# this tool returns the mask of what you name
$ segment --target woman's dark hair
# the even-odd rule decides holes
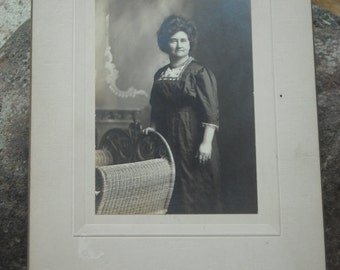
[[[196,28],[194,24],[192,22],[185,18],[180,16],[175,15],[171,15],[163,21],[157,33],[158,38],[157,39],[159,48],[164,52],[168,53],[168,43],[171,36],[180,31],[181,31],[185,32],[188,36],[188,37],[190,44],[190,51],[195,47],[197,40],[198,33]]]

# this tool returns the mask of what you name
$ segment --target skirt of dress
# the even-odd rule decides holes
[[[196,155],[179,153],[175,149],[174,155],[176,166],[176,178],[174,190],[167,213],[170,214],[212,214],[221,213],[222,206],[221,199],[221,191],[219,165],[219,156],[216,139],[213,142],[212,159],[205,165],[200,165]]]

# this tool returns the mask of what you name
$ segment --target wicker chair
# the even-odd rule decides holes
[[[166,214],[173,190],[175,179],[175,165],[171,151],[166,141],[158,132],[150,131],[147,136],[140,133],[134,144],[135,151],[132,156],[134,156],[134,161],[120,164],[107,165],[115,159],[114,157],[118,153],[113,153],[106,149],[103,144],[104,149],[96,150],[96,214],[101,215],[111,215],[116,214],[120,215],[129,214]],[[112,145],[113,141],[108,143]],[[117,151],[117,147],[113,148]]]

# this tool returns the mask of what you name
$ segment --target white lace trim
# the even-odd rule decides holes
[[[182,65],[178,67],[174,68],[172,68],[169,66],[166,70],[161,73],[159,80],[178,80],[181,76],[183,72],[188,65],[193,59],[192,57],[189,57],[187,61]]]
[[[202,122],[202,127],[204,127],[208,126],[216,129],[217,131],[219,128],[219,126],[214,124]]]

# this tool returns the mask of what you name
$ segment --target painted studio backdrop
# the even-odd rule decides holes
[[[197,27],[199,34],[197,45],[191,55],[216,75],[220,116],[219,129],[216,133],[219,145],[221,182],[221,197],[222,213],[257,213],[257,200],[254,115],[251,27],[250,0],[130,0],[96,0],[96,142],[96,214],[128,214],[167,213],[166,208],[171,196],[169,185],[173,180],[173,168],[166,144],[156,133],[145,136],[141,130],[150,125],[150,109],[149,100],[155,72],[170,61],[168,56],[160,50],[157,44],[157,31],[165,18],[173,14],[185,17],[193,21]],[[162,177],[161,183],[155,184],[160,186],[150,187],[151,183],[157,182]],[[139,210],[144,206],[150,210],[144,212]],[[165,185],[166,191],[160,191]],[[127,198],[133,202],[126,202]]]

